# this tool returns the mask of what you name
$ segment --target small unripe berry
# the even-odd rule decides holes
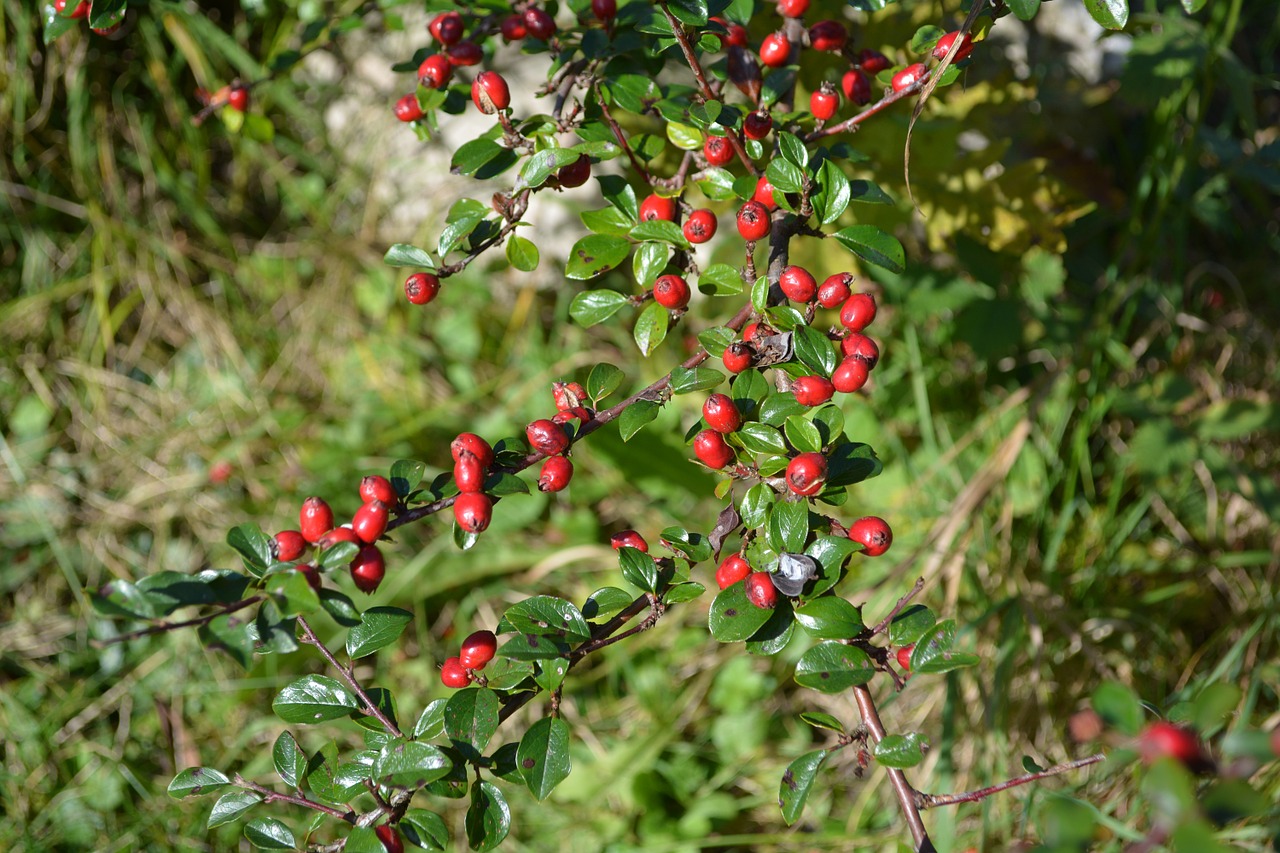
[[[460,14],[456,11],[448,11],[437,15],[429,24],[428,29],[433,38],[445,46],[453,45],[462,38],[465,28]]]
[[[834,20],[823,20],[814,24],[809,30],[810,45],[816,50],[827,52],[833,52],[840,51],[844,46],[847,39],[847,31],[844,25]]]
[[[367,594],[373,593],[381,583],[385,575],[385,561],[377,546],[373,544],[367,544],[362,547],[350,564],[350,570],[353,581],[358,589]]]
[[[715,579],[719,589],[724,589],[746,578],[751,572],[751,567],[748,561],[739,554],[731,554],[722,561],[715,572]]]
[[[792,391],[798,403],[807,407],[816,407],[830,400],[834,393],[835,389],[832,382],[825,377],[812,375],[796,378],[792,384]]]
[[[396,504],[398,497],[393,486],[388,479],[380,475],[368,475],[362,479],[359,488],[359,494],[363,502],[378,500],[389,505]]]
[[[932,56],[939,60],[943,59],[951,48],[955,41],[960,35],[959,31],[953,31],[942,36],[936,44],[932,52]],[[953,62],[960,62],[969,56],[973,49],[973,42],[971,34],[965,33],[960,47],[956,52]]]
[[[765,238],[769,233],[771,222],[768,210],[764,205],[757,201],[752,200],[743,204],[737,215],[737,226],[740,234],[746,241],[755,241]]]
[[[887,522],[877,516],[863,517],[849,527],[849,539],[860,543],[864,546],[863,555],[873,557],[879,556],[887,552],[892,542],[892,532]]]
[[[510,104],[510,93],[508,85],[501,75],[493,71],[484,71],[479,74],[472,85],[472,100],[482,113],[489,115],[508,108]]]
[[[829,309],[839,307],[848,299],[851,294],[850,284],[854,277],[848,273],[837,273],[824,280],[817,290],[817,302],[821,307]]]
[[[451,76],[453,67],[447,56],[443,54],[433,54],[425,59],[420,65],[418,71],[419,82],[426,87],[434,89],[441,89],[446,85]]]
[[[834,390],[844,393],[855,393],[864,387],[869,377],[870,369],[866,361],[854,356],[847,356],[837,367],[833,373],[831,381]]]
[[[815,452],[806,452],[798,455],[789,462],[786,471],[785,480],[789,489],[795,494],[806,497],[818,494],[824,486],[827,473],[827,463],[822,454]]]
[[[286,530],[278,532],[272,539],[272,549],[275,560],[282,562],[289,562],[299,559],[303,554],[307,546],[307,542],[299,531]]]
[[[512,14],[503,19],[500,28],[504,40],[508,42],[522,40],[527,36],[528,32],[523,16],[519,14]]]
[[[456,67],[466,67],[478,65],[483,59],[483,52],[480,46],[473,41],[467,40],[448,47],[446,53],[451,64]]]
[[[461,529],[469,533],[479,533],[487,529],[492,518],[492,500],[486,495],[479,492],[461,494],[457,496],[453,505],[455,519]]]
[[[442,666],[441,673],[441,681],[446,687],[455,688],[466,687],[471,681],[471,677],[466,668],[461,662],[459,657],[451,657],[446,660]]]
[[[722,361],[726,369],[733,374],[738,374],[751,367],[755,359],[755,351],[750,345],[744,342],[735,342],[726,348],[722,357]]]
[[[754,606],[761,609],[773,609],[777,602],[777,591],[770,575],[765,572],[753,572],[746,577],[745,588],[746,596],[749,602]]]
[[[411,93],[405,95],[398,100],[394,107],[394,113],[397,119],[406,123],[414,121],[421,118],[423,113],[417,100],[416,94]]]
[[[696,455],[701,462],[709,467],[717,470],[722,469],[734,462],[735,456],[733,449],[727,444],[720,433],[711,429],[698,433],[694,440],[694,450]]]
[[[895,93],[906,89],[913,85],[926,76],[927,72],[926,66],[921,63],[916,63],[906,67],[894,74],[891,80],[891,87]]]
[[[487,468],[492,465],[494,458],[493,451],[489,443],[477,435],[470,433],[462,433],[455,438],[451,444],[451,451],[452,457],[455,461],[459,460],[464,453],[470,453],[479,459],[483,467]]]
[[[404,843],[400,836],[392,826],[383,824],[375,828],[375,832],[379,840],[384,846],[386,853],[404,853]]]
[[[545,10],[531,6],[524,12],[524,22],[529,34],[535,38],[545,41],[549,40],[556,31],[556,26],[553,18]]]
[[[839,105],[839,96],[828,83],[824,83],[822,88],[812,93],[810,99],[810,110],[815,119],[823,121],[829,120],[835,115]]]
[[[761,45],[759,53],[761,61],[764,65],[773,68],[778,68],[786,65],[791,51],[791,46],[785,34],[781,32],[775,32],[765,37]]]
[[[646,553],[648,552],[648,546],[646,540],[635,530],[628,529],[611,534],[610,541],[611,546],[615,551],[625,547],[631,547]]]
[[[610,21],[617,15],[617,4],[616,0],[592,0],[591,7],[593,13],[597,19],[606,22]]]
[[[792,265],[785,268],[780,275],[779,284],[781,291],[792,301],[803,303],[808,303],[815,298],[817,291],[817,284],[815,278],[805,269],[796,265]]]
[[[860,68],[868,74],[874,75],[891,67],[891,62],[885,55],[878,51],[871,49],[863,49],[858,56],[858,64]]]
[[[306,541],[315,544],[322,535],[334,527],[334,518],[332,509],[322,498],[313,496],[306,499],[302,505],[300,512],[300,521],[299,530]]]
[[[742,417],[732,398],[725,394],[717,393],[709,396],[705,402],[702,410],[704,418],[710,428],[718,432],[727,434],[738,431],[742,425]]]
[[[709,164],[713,166],[723,166],[731,161],[734,156],[734,149],[728,138],[720,136],[707,136],[704,142],[704,155]]]
[[[751,200],[763,205],[769,211],[776,210],[777,206],[774,196],[774,188],[765,175],[762,175],[758,178],[756,187]]]
[[[429,273],[414,273],[407,278],[404,286],[407,299],[413,305],[425,305],[433,301],[440,291],[440,280],[436,275]]]
[[[874,321],[877,313],[877,307],[874,297],[868,293],[853,293],[841,308],[840,319],[841,325],[854,332],[861,332]]]
[[[563,456],[553,456],[547,458],[542,465],[538,482],[539,490],[545,492],[559,492],[568,486],[572,478],[574,469],[571,461]]]
[[[645,198],[640,207],[640,221],[647,221],[663,220],[668,221],[675,221],[677,210],[676,198],[660,196],[656,194],[651,194]]]
[[[557,173],[557,178],[562,188],[574,188],[582,186],[591,177],[591,158],[584,154],[574,161],[561,167]]]
[[[473,454],[464,454],[454,463],[454,481],[461,493],[482,492],[487,470],[478,457]]]
[[[363,504],[353,517],[352,528],[358,537],[366,543],[374,543],[385,532],[389,519],[389,507],[379,499]]]
[[[680,310],[687,307],[691,294],[688,283],[680,276],[673,274],[669,274],[658,277],[655,282],[653,290],[654,298],[657,303],[671,310]]]
[[[779,0],[778,5],[778,14],[788,17],[800,18],[808,10],[809,4],[809,0]]]
[[[718,228],[718,222],[714,213],[710,209],[702,208],[692,212],[683,226],[683,232],[686,239],[693,244],[702,244],[713,238]]]
[[[228,95],[227,102],[230,107],[235,110],[242,113],[248,110],[250,98],[250,92],[249,88],[243,85],[232,85],[229,90]]]
[[[479,630],[470,635],[462,642],[459,658],[460,662],[465,668],[478,670],[482,669],[494,658],[497,648],[497,638],[493,632],[486,630]]]
[[[754,110],[745,117],[743,125],[743,135],[752,140],[762,140],[772,131],[773,121],[769,112],[764,110]]]
[[[914,643],[897,649],[896,654],[897,661],[902,669],[909,672],[911,669],[910,663],[911,659],[911,655],[915,647]]]
[[[841,87],[845,98],[853,104],[859,106],[868,104],[872,100],[871,85],[868,75],[861,70],[856,68],[848,71],[842,76]]]
[[[869,369],[873,369],[879,361],[879,349],[874,340],[858,332],[847,332],[841,343],[841,348],[843,355],[863,360]]]

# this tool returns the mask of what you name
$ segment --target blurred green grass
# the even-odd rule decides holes
[[[5,82],[0,94],[0,354],[0,584],[0,722],[3,738],[1,846],[16,850],[232,849],[239,828],[205,829],[206,801],[171,801],[163,791],[174,770],[201,762],[265,779],[277,724],[268,703],[289,674],[316,669],[306,655],[265,659],[245,674],[183,632],[100,649],[89,642],[121,630],[86,606],[85,591],[117,577],[231,564],[224,531],[241,520],[286,527],[306,494],[330,495],[341,512],[354,508],[357,480],[403,456],[443,469],[455,433],[510,434],[550,407],[549,383],[604,361],[633,364],[625,330],[580,330],[566,321],[569,292],[549,262],[521,278],[473,268],[424,313],[404,306],[372,224],[389,214],[367,189],[370,171],[337,145],[318,110],[343,84],[278,81],[255,93],[256,108],[276,125],[270,142],[191,123],[194,87],[260,73],[256,58],[284,48],[320,10],[292,4],[253,16],[227,2],[202,9],[156,2],[112,42],[76,32],[46,50],[29,5],[2,0]],[[922,600],[962,621],[965,642],[988,662],[976,671],[918,683],[883,701],[891,727],[923,730],[935,747],[916,783],[931,792],[978,787],[1020,773],[1023,754],[1047,765],[1088,751],[1068,739],[1064,724],[1103,679],[1125,682],[1161,711],[1217,680],[1242,687],[1241,722],[1277,724],[1278,462],[1276,232],[1276,24],[1255,8],[1234,23],[1212,10],[1201,33],[1160,18],[1149,52],[1223,40],[1235,52],[1180,81],[1130,72],[1118,93],[1079,84],[1047,92],[1036,122],[1013,99],[977,101],[938,116],[932,145],[971,126],[1019,140],[1010,157],[1045,155],[1047,179],[1111,201],[1064,230],[1069,251],[990,251],[977,229],[944,240],[901,208],[873,211],[908,240],[914,264],[904,277],[877,276],[887,298],[876,332],[885,355],[869,396],[846,405],[852,432],[879,450],[886,472],[853,495],[848,512],[882,514],[895,524],[895,550],[863,568],[856,600],[881,613],[922,573],[930,583]],[[691,604],[572,675],[564,711],[575,732],[575,772],[545,808],[515,790],[513,850],[849,849],[898,850],[899,824],[879,771],[857,780],[847,764],[827,770],[798,830],[784,831],[774,800],[785,763],[821,742],[795,715],[818,708],[854,722],[851,703],[794,690],[789,673],[800,648],[763,661],[715,645],[705,633],[704,603]],[[472,552],[459,555],[437,519],[397,534],[388,581],[374,599],[415,610],[414,634],[362,671],[375,682],[394,680],[405,717],[442,692],[433,670],[460,630],[491,624],[517,596],[538,590],[578,600],[614,580],[606,533],[630,525],[651,536],[674,521],[707,530],[718,509],[679,441],[694,405],[686,398],[628,445],[606,430],[574,456],[579,472],[568,495],[514,500]],[[1037,833],[1034,816],[1054,791],[1072,791],[1121,816],[1133,797],[1123,778],[1085,774],[925,817],[941,849],[1001,849]],[[912,181],[918,197],[985,220],[992,198],[955,191],[949,160],[916,152]],[[901,125],[889,120],[856,141],[877,159],[875,177],[900,198]],[[972,93],[1017,89],[993,56],[994,71],[973,72]],[[676,340],[627,378],[637,386],[661,373]],[[920,23],[904,12],[883,24],[885,45]],[[1051,231],[1048,214],[1022,211],[1025,228]],[[362,48],[337,44],[334,56],[349,69]],[[1040,56],[1033,82],[1063,74]],[[210,483],[210,466],[230,462],[230,480]],[[1250,74],[1243,109],[1236,63]]]

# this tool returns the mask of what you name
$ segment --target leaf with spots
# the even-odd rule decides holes
[[[580,642],[590,639],[590,628],[582,614],[572,602],[552,596],[541,595],[528,598],[510,607],[504,614],[504,619],[521,633],[552,637],[569,641]]]
[[[796,665],[795,680],[803,686],[825,693],[833,694],[842,692],[853,686],[865,684],[876,672],[868,655],[861,650],[836,642],[824,642],[809,649]]]
[[[779,802],[785,822],[789,825],[794,824],[801,814],[818,772],[825,762],[829,754],[829,750],[817,750],[803,755],[791,762],[782,776],[779,792]]]
[[[287,723],[310,724],[347,716],[359,706],[357,698],[336,680],[325,676],[307,675],[289,684],[277,696],[273,702],[273,709],[277,716]]]
[[[569,279],[582,280],[593,278],[621,264],[630,253],[631,244],[625,237],[599,234],[582,237],[571,249],[565,273]]]
[[[538,800],[544,800],[558,784],[568,776],[572,768],[571,758],[569,753],[570,727],[560,718],[545,718],[533,724],[521,739],[517,753],[517,764],[527,787]]]
[[[758,608],[747,600],[745,589],[745,581],[739,581],[718,593],[712,603],[709,618],[709,626],[712,637],[721,642],[734,642],[749,639],[769,620],[773,613],[771,609]]]
[[[184,770],[177,774],[168,786],[168,792],[172,798],[179,799],[211,793],[230,784],[229,778],[221,772],[212,768],[198,767],[193,767]]]
[[[373,761],[371,778],[381,785],[410,789],[416,789],[449,775],[453,764],[441,749],[429,744],[413,741],[397,741],[388,742]]]
[[[445,731],[464,758],[470,762],[478,761],[499,723],[499,701],[494,691],[486,687],[471,687],[459,691],[449,698],[444,710]]]
[[[469,847],[476,851],[486,851],[494,849],[505,839],[509,832],[511,820],[510,809],[501,790],[491,782],[477,781],[471,786],[471,802],[465,817],[465,828]]]

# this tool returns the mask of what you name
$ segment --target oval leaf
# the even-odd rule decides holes
[[[286,686],[273,701],[273,710],[279,718],[288,723],[309,724],[347,716],[359,706],[355,696],[333,678],[317,675],[307,675]]]
[[[866,653],[861,650],[835,642],[824,642],[808,650],[796,665],[795,680],[802,685],[820,692],[834,694],[868,682],[875,672],[874,666]]]
[[[631,243],[624,237],[597,234],[587,236],[579,240],[571,249],[565,273],[569,279],[584,280],[593,278],[621,264],[627,257],[630,251]]]
[[[346,640],[346,651],[351,658],[355,659],[369,655],[393,643],[401,634],[412,620],[412,613],[392,606],[371,607],[363,613],[361,624],[351,629]]]
[[[493,783],[485,781],[475,781],[471,789],[471,802],[465,817],[465,828],[470,849],[478,851],[486,851],[494,849],[505,839],[510,829],[510,809],[502,793]]]
[[[533,724],[521,739],[517,754],[518,767],[528,789],[539,800],[544,800],[556,786],[568,776],[571,771],[572,764],[569,752],[570,732],[569,726],[560,718],[544,718]]]
[[[745,581],[739,581],[718,593],[712,603],[709,616],[709,628],[712,635],[718,642],[734,642],[748,639],[754,634],[769,620],[773,613],[770,609],[757,608],[746,599]]]
[[[793,761],[787,768],[782,777],[779,792],[779,800],[784,820],[789,825],[794,824],[801,814],[817,773],[825,762],[829,754],[829,750],[818,750],[801,756]]]

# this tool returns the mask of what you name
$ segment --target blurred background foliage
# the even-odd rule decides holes
[[[380,255],[392,241],[432,243],[452,197],[488,193],[423,166],[430,149],[389,118],[393,99],[412,82],[385,72],[426,42],[422,8],[333,2],[145,3],[111,39],[78,29],[46,47],[37,4],[0,0],[3,82],[0,88],[0,605],[1,847],[12,850],[233,849],[238,828],[204,829],[208,801],[171,801],[163,791],[174,770],[200,762],[268,782],[270,744],[281,729],[268,704],[288,675],[317,668],[308,655],[263,658],[246,674],[184,632],[99,649],[89,642],[120,631],[86,606],[86,592],[115,577],[234,564],[224,532],[241,520],[287,528],[308,493],[354,510],[359,477],[410,457],[443,471],[458,430],[505,436],[551,409],[549,385],[605,360],[625,367],[635,388],[668,370],[680,340],[640,364],[625,327],[575,328],[551,241],[532,275],[477,263],[425,311],[409,307]],[[901,277],[868,270],[884,299],[875,331],[885,355],[866,398],[846,401],[851,433],[878,448],[886,472],[856,492],[847,510],[890,518],[897,543],[886,558],[861,562],[859,600],[874,618],[922,575],[927,605],[959,619],[981,668],[911,683],[883,709],[891,729],[923,731],[934,747],[914,782],[928,792],[973,788],[1093,750],[1067,736],[1066,722],[1106,680],[1141,695],[1149,718],[1183,709],[1210,684],[1236,689],[1208,733],[1280,724],[1278,643],[1280,551],[1279,289],[1280,227],[1280,29],[1271,4],[1213,0],[1195,15],[1149,0],[1119,37],[1001,19],[956,87],[939,90],[914,131],[908,197],[902,157],[908,110],[874,120],[851,140],[896,205],[857,205],[857,217],[897,232],[912,263]],[[846,763],[827,770],[799,828],[784,832],[775,801],[781,769],[823,740],[795,716],[817,708],[854,723],[852,703],[794,689],[788,674],[800,649],[758,660],[710,640],[699,601],[572,675],[563,712],[575,731],[575,772],[544,808],[517,790],[511,850],[898,849],[902,827],[878,771],[860,780]],[[441,519],[398,532],[378,601],[413,609],[416,633],[362,671],[399,689],[406,717],[442,691],[434,669],[462,635],[534,590],[579,599],[615,579],[606,534],[626,526],[651,536],[675,521],[708,530],[719,508],[681,441],[696,401],[683,397],[629,444],[607,429],[575,454],[578,474],[567,495],[509,501],[473,552],[458,554]],[[1022,840],[1057,849],[1117,850],[1152,827],[1151,803],[1124,762],[925,817],[940,850],[1009,849]],[[288,52],[334,43],[256,90],[244,127],[192,123],[196,91],[293,65]],[[917,26],[958,24],[956,9],[918,1],[864,15],[861,43],[902,61]],[[1216,836],[1231,849],[1273,849],[1267,819],[1231,823]],[[796,256],[824,275],[847,266],[850,256],[813,244]],[[1274,762],[1257,781],[1274,809],[1280,785]],[[720,317],[727,306],[703,299],[691,320]],[[412,153],[388,166],[387,146],[409,139]],[[771,10],[751,30],[755,40],[775,26]],[[831,70],[816,63],[802,77],[809,87]],[[442,806],[457,835],[463,807]],[[300,829],[310,816],[274,811]]]

